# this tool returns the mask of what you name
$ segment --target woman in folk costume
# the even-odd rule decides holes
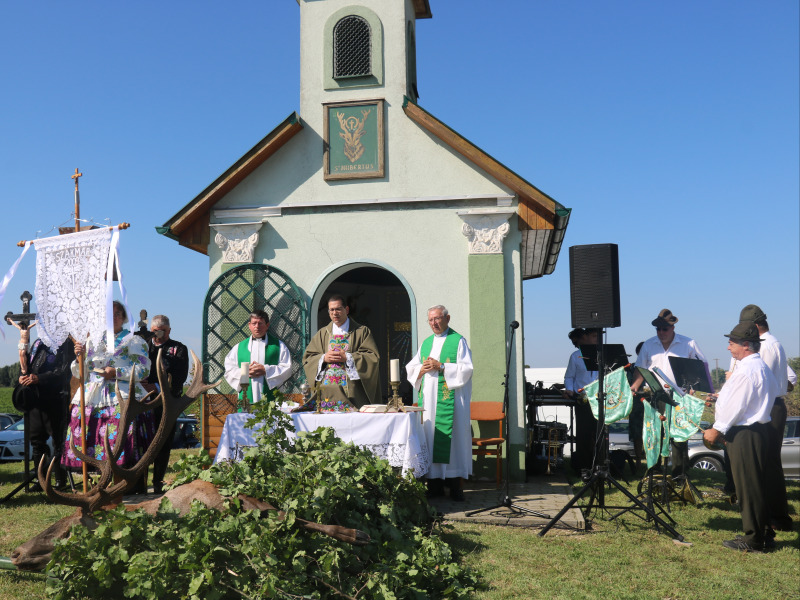
[[[121,302],[113,301],[113,317],[114,343],[113,352],[106,346],[106,333],[97,347],[90,342],[86,345],[75,343],[76,360],[72,364],[72,372],[75,377],[79,377],[79,360],[85,360],[88,377],[85,387],[86,454],[99,459],[105,459],[104,439],[107,433],[112,449],[117,436],[120,417],[119,402],[116,392],[116,384],[123,399],[129,398],[130,377],[134,374],[134,397],[140,401],[147,394],[139,382],[149,374],[150,364],[146,342],[122,327],[127,319],[127,313]],[[155,428],[152,413],[148,411],[130,425],[124,450],[117,462],[120,466],[131,466],[142,456],[153,437]],[[80,406],[80,389],[72,399],[70,418],[62,464],[69,469],[80,469],[82,464],[70,447],[70,442],[74,435],[76,448],[81,449]]]

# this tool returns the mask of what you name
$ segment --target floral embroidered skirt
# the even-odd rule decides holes
[[[86,454],[100,460],[106,459],[104,440],[107,431],[112,451],[117,438],[120,418],[119,405],[100,408],[85,406],[85,420],[87,425]],[[147,412],[136,418],[135,424],[130,425],[122,454],[116,463],[123,467],[131,467],[141,458],[154,436],[155,424],[152,412]],[[69,469],[82,469],[82,462],[70,448],[71,440],[75,436],[75,446],[80,450],[81,444],[80,409],[79,405],[71,405],[70,421],[61,465]]]

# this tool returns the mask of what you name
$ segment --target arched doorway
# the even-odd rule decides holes
[[[327,312],[327,298],[334,293],[342,294],[348,301],[351,318],[368,327],[375,338],[381,357],[380,368],[382,393],[385,399],[391,394],[389,382],[389,360],[393,358],[399,359],[401,367],[401,393],[408,402],[411,398],[410,387],[406,383],[405,366],[413,356],[412,339],[412,303],[408,291],[399,278],[387,269],[375,266],[355,266],[346,270],[339,269],[338,274],[320,285],[315,294],[316,318],[317,329],[331,322]]]

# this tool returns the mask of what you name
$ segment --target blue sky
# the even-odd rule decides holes
[[[677,331],[695,338],[712,364],[727,365],[726,337],[744,304],[760,304],[790,356],[800,356],[799,123],[798,2],[726,0],[656,2],[597,0],[592,2],[431,0],[433,18],[417,23],[419,105],[573,211],[555,274],[523,284],[526,363],[536,367],[564,366],[572,349],[566,336],[571,327],[568,246],[611,242],[619,245],[622,326],[608,330],[608,341],[628,347],[654,334],[650,321],[666,306],[679,317]],[[132,223],[122,235],[121,258],[131,309],[170,315],[174,336],[200,353],[202,303],[208,285],[207,258],[160,236],[154,231],[299,106],[299,8],[293,0],[218,2],[197,0],[164,2],[5,2],[0,49],[0,174],[3,217],[0,222],[0,271],[5,272],[20,253],[15,242],[54,234],[50,229],[73,221],[72,172],[81,168],[81,217],[100,223]],[[29,252],[9,288],[0,311],[19,311],[21,290],[34,288],[35,252]],[[16,330],[0,346],[0,365],[16,362]]]

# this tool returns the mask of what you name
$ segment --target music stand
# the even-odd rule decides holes
[[[604,363],[604,345],[598,345],[597,360],[599,377],[598,382],[598,425],[602,427],[603,433],[599,460],[596,460],[591,473],[584,486],[538,534],[540,537],[545,535],[583,495],[591,490],[591,494],[587,509],[587,515],[591,511],[595,498],[598,497],[598,508],[604,509],[613,507],[605,507],[604,487],[606,483],[612,484],[640,509],[647,513],[653,521],[671,533],[675,539],[682,542],[684,539],[675,529],[611,476],[608,449],[608,429],[605,422]],[[603,340],[603,329],[598,329],[598,340]]]
[[[691,390],[709,393],[713,393],[714,389],[711,380],[706,364],[702,360],[668,356],[672,371],[675,377],[675,383],[685,391]]]
[[[673,400],[671,392],[664,389],[656,374],[669,380],[661,371],[656,368],[655,372],[636,365],[635,371],[640,375],[651,390],[651,396],[647,401],[659,415],[659,402],[675,407],[679,404]],[[647,470],[647,487],[644,493],[640,491],[639,496],[646,500],[647,505],[654,513],[656,507],[675,525],[675,522],[659,502],[653,498],[654,476],[654,468],[661,464],[662,458],[659,450],[658,462]],[[662,468],[662,501],[668,508],[669,504],[669,494],[667,488],[666,474]],[[635,507],[631,506],[612,516],[609,520],[612,520],[628,511],[633,511]],[[664,438],[664,430],[662,426],[659,441],[659,449],[663,446]]]
[[[602,350],[604,355],[605,371],[609,372],[628,364],[628,357],[623,344],[602,344]],[[580,345],[581,356],[588,371],[592,371],[597,372],[599,368],[598,363],[598,345]]]

